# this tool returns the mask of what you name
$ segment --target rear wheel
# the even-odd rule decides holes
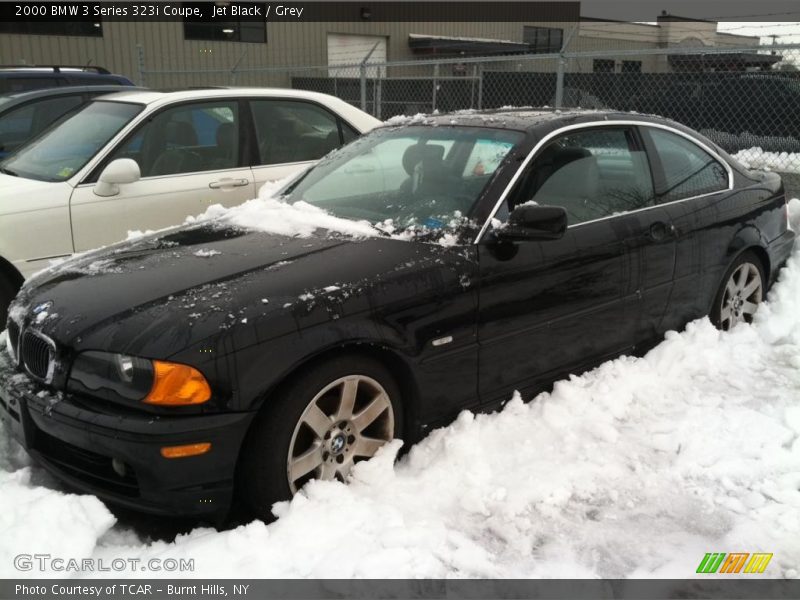
[[[758,306],[766,296],[766,277],[761,261],[757,255],[751,251],[746,251],[739,256],[729,268],[722,280],[721,286],[716,296],[711,316],[712,322],[719,328],[726,331],[742,323],[751,323]]]
[[[289,498],[307,482],[314,479],[345,481],[355,463],[372,458],[378,449],[402,432],[402,418],[399,389],[389,371],[377,361],[356,356],[343,356],[316,365],[283,388],[259,414],[244,446],[239,475],[239,482],[243,500],[259,518],[270,519],[272,503]]]

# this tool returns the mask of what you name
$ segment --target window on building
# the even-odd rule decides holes
[[[630,61],[626,60],[622,62],[622,73],[641,73],[642,69],[642,61]]]
[[[265,22],[239,20],[223,21],[203,22],[184,20],[184,38],[188,40],[221,41],[261,43],[266,43],[266,26]]]
[[[523,26],[523,42],[528,44],[530,51],[534,53],[555,53],[560,51],[563,43],[563,29],[528,26]]]
[[[0,22],[0,33],[9,34],[57,35],[70,36],[99,37],[103,36],[102,24],[99,20],[95,22],[85,21],[72,21],[40,22],[10,21]]]
[[[593,72],[598,73],[615,73],[615,61],[612,59],[593,59]]]

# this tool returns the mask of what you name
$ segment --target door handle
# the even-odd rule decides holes
[[[652,241],[659,242],[669,237],[674,237],[676,233],[675,227],[671,223],[659,222],[661,221],[651,224],[647,235]]]
[[[213,181],[208,184],[208,188],[214,189],[240,187],[249,185],[250,181],[245,178],[240,178],[236,179],[232,178],[224,178],[217,181]]]

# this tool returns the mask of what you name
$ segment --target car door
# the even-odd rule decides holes
[[[719,236],[719,223],[721,219],[715,198],[722,197],[730,188],[729,172],[721,162],[687,135],[677,130],[649,125],[642,127],[643,138],[653,159],[653,168],[658,205],[667,214],[676,246],[672,292],[659,330],[681,328],[687,322],[705,315],[721,275],[722,257],[728,249],[729,237]]]
[[[266,183],[279,180],[305,169],[330,152],[359,135],[354,129],[330,111],[314,103],[301,100],[269,99],[251,99],[249,103],[253,121],[255,147],[252,153],[256,158],[252,165],[257,191]],[[367,166],[362,169],[352,167],[350,185],[358,185],[363,181],[370,182],[378,175],[371,167]]]
[[[154,230],[182,223],[187,216],[201,214],[213,203],[230,207],[254,197],[255,189],[251,168],[243,166],[240,100],[229,98],[210,101],[187,102],[163,109],[149,117],[111,152],[87,182],[78,186],[72,194],[71,209],[75,250],[79,251],[125,239],[129,230]],[[118,158],[129,158],[136,161],[141,171],[141,179],[132,183],[120,185],[116,196],[99,197],[94,190],[97,177],[104,166]]]
[[[511,243],[499,241],[489,231],[479,243],[480,278],[479,339],[480,349],[479,384],[482,401],[488,405],[507,398],[512,390],[532,391],[554,376],[627,350],[634,344],[641,306],[638,294],[638,246],[630,241],[642,235],[643,222],[639,214],[654,207],[654,195],[647,160],[634,127],[626,126],[585,127],[562,134],[542,145],[495,216],[502,223],[514,207],[525,202],[562,207],[567,211],[568,227],[562,239]]]

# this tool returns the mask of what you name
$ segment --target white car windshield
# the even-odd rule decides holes
[[[408,126],[379,129],[355,141],[324,159],[286,192],[283,198],[289,202],[305,201],[339,217],[377,223],[389,221],[396,229],[415,225],[436,229],[444,227],[454,217],[468,217],[476,201],[510,151],[524,136],[523,132],[485,127],[429,126]]]
[[[102,101],[95,101],[88,104],[57,122],[41,135],[24,146],[15,154],[0,163],[0,172],[27,178],[45,181],[64,181],[76,173],[126,125],[145,108],[142,104]]]

